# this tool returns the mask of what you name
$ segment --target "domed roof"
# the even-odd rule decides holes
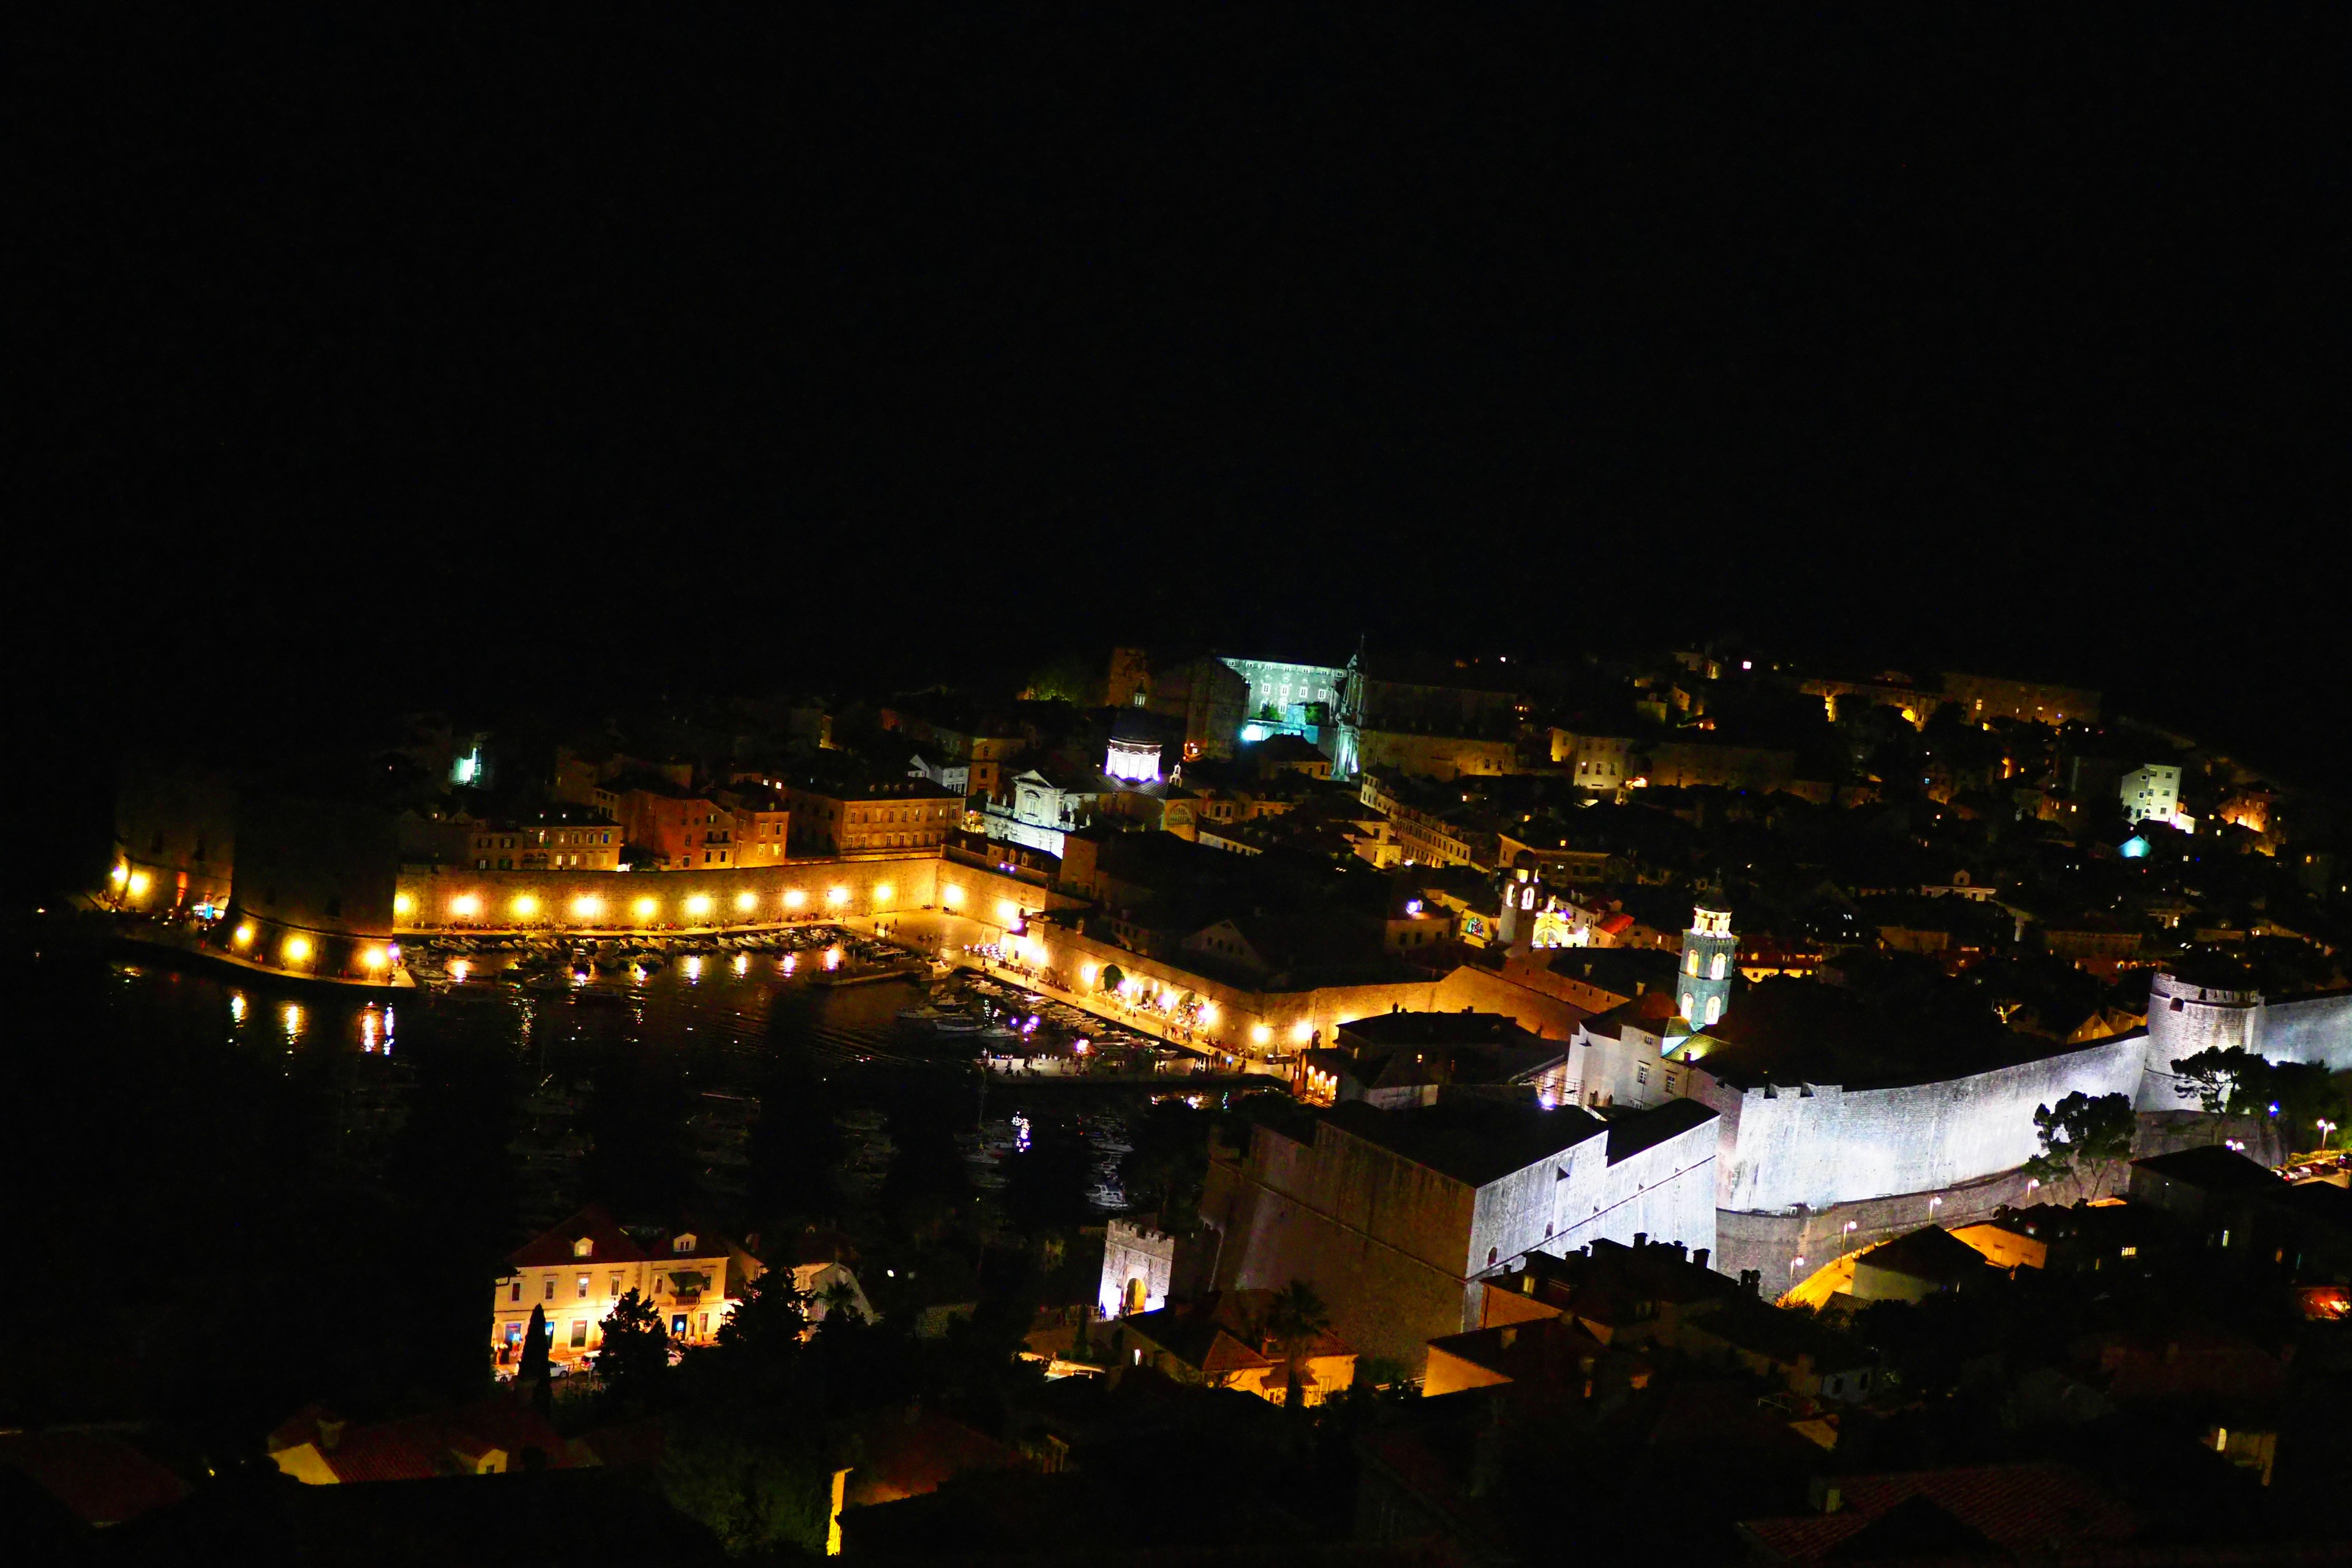
[[[1159,738],[1148,714],[1142,709],[1129,708],[1121,712],[1112,730],[1111,738],[1114,742],[1131,742],[1150,745],[1159,745]]]

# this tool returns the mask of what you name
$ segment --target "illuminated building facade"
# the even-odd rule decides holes
[[[1246,684],[1245,714],[1251,721],[1284,715],[1296,704],[1319,704],[1333,708],[1338,703],[1339,684],[1346,672],[1342,668],[1264,659],[1227,657],[1221,661],[1242,676]]]
[[[747,1249],[716,1234],[684,1228],[675,1231],[622,1227],[606,1210],[592,1205],[512,1253],[493,1290],[492,1352],[497,1364],[510,1371],[518,1365],[533,1308],[542,1310],[551,1337],[551,1358],[561,1365],[591,1358],[601,1345],[601,1323],[630,1289],[654,1307],[672,1340],[684,1344],[708,1344],[762,1266]]]
[[[937,850],[961,824],[963,799],[927,779],[906,778],[856,784],[796,784],[786,792],[791,826],[803,853],[822,855],[890,850]]]
[[[2178,764],[2147,763],[2124,773],[2118,783],[2118,795],[2125,812],[2133,823],[2153,820],[2171,824],[2179,814],[2181,769]]]
[[[1132,711],[1123,712],[1115,725],[1108,745],[1103,773],[1109,778],[1135,784],[1151,784],[1160,781],[1162,745],[1147,720]]]

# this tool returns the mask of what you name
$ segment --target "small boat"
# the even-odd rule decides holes
[[[918,1023],[934,1022],[944,1016],[940,1009],[926,1004],[920,1005],[899,1010],[896,1016],[901,1020]]]
[[[974,1035],[982,1032],[982,1026],[978,1021],[964,1016],[950,1014],[941,1016],[930,1025],[936,1032],[948,1035]]]

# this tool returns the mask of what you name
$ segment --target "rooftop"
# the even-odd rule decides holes
[[[2202,1145],[2134,1161],[2134,1167],[2210,1192],[2266,1192],[2283,1187],[2284,1180],[2254,1160],[2219,1145]]]
[[[1980,1019],[1959,1011],[1904,1003],[1877,1004],[1825,983],[1776,976],[1744,989],[1722,1019],[1703,1030],[1689,1053],[1716,1079],[1741,1089],[1766,1084],[1832,1083],[1848,1089],[1897,1087],[1976,1073],[2084,1048],[2002,1029],[1987,1012]]]
[[[1608,1126],[1588,1111],[1572,1107],[1546,1110],[1510,1102],[1465,1100],[1398,1110],[1381,1110],[1361,1101],[1347,1101],[1323,1115],[1322,1121],[1336,1129],[1467,1185],[1482,1186],[1605,1132]]]

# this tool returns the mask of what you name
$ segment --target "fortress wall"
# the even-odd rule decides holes
[[[1457,1011],[1464,1007],[1503,1014],[1526,1029],[1549,1039],[1571,1040],[1578,1026],[1591,1012],[1475,966],[1465,964],[1456,968],[1436,986],[1433,1005],[1440,1011]]]
[[[1417,1376],[1426,1358],[1426,1341],[1464,1328],[1466,1295],[1460,1262],[1435,1263],[1444,1236],[1462,1236],[1474,1198],[1470,1189],[1363,1142],[1322,1128],[1312,1150],[1260,1128],[1254,1132],[1251,1152],[1240,1162],[1213,1162],[1203,1195],[1202,1215],[1223,1233],[1214,1284],[1220,1289],[1280,1289],[1297,1278],[1314,1282],[1333,1309],[1333,1329],[1361,1354],[1395,1358]]]
[[[901,857],[790,862],[780,866],[636,874],[581,870],[484,870],[450,867],[403,867],[397,879],[394,923],[400,933],[520,929],[593,931],[766,927],[789,920],[868,916],[937,906],[995,924],[1003,922],[1003,904],[1034,910],[1047,901],[1068,902],[1013,877],[919,853]],[[576,902],[585,897],[601,900],[602,913],[582,915]],[[649,918],[637,915],[635,904],[649,898],[657,907]],[[457,900],[474,899],[477,914],[458,915]],[[518,914],[516,900],[533,900],[532,913]],[[688,900],[709,899],[709,910],[696,913]],[[797,906],[786,900],[791,891],[802,897]]]
[[[1591,1187],[1579,1186],[1569,1201],[1588,1211],[1577,1215],[1544,1250],[1562,1254],[1601,1237],[1630,1246],[1637,1233],[1656,1241],[1712,1249],[1717,1246],[1716,1172],[1719,1146],[1717,1124],[1708,1121],[1612,1165],[1601,1162]]]
[[[1719,1271],[1735,1276],[1749,1268],[1761,1272],[1763,1297],[1773,1300],[1823,1264],[1845,1253],[1900,1237],[1930,1223],[1953,1227],[1992,1218],[2002,1206],[2021,1206],[2038,1200],[2022,1171],[2013,1170],[1932,1192],[1906,1193],[1810,1209],[1774,1213],[1719,1211],[1716,1217],[1716,1250],[1710,1264]]]
[[[1563,1240],[1576,1222],[1599,1215],[1608,1173],[1605,1131],[1596,1131],[1591,1137],[1479,1189],[1470,1228],[1466,1272],[1473,1276],[1516,1268],[1528,1251],[1560,1252]],[[1569,1180],[1558,1179],[1562,1169],[1569,1173]]]
[[[2254,1035],[2260,1053],[2272,1060],[2321,1063],[2336,1071],[2352,1070],[2352,990],[2266,1003],[2257,1009]]]
[[[1701,1064],[1694,1073],[1696,1095],[1723,1115],[1717,1184],[1718,1207],[1744,1212],[1822,1207],[1889,1194],[1934,1192],[2011,1169],[2039,1152],[2032,1111],[2072,1092],[2135,1094],[2141,1085],[2146,1037],[2137,1032],[2037,1060],[1929,1084],[1850,1091],[1833,1084],[1739,1090],[1714,1080]]]
[[[940,863],[933,855],[888,859],[788,863],[783,866],[636,874],[581,870],[483,870],[454,867],[404,868],[398,882],[400,930],[427,931],[477,929],[620,930],[772,925],[788,919],[869,914],[930,906],[938,901]],[[958,867],[954,876],[966,884],[1005,879]],[[599,900],[601,914],[578,912],[581,899]],[[635,908],[641,900],[655,900],[655,912],[641,917]],[[708,899],[709,910],[691,913],[693,899]],[[530,913],[520,912],[518,900],[530,900]],[[798,907],[786,902],[788,891],[801,894]],[[967,902],[982,895],[976,886],[965,895]],[[749,910],[738,907],[746,895],[754,902]],[[460,913],[471,899],[476,914]]]

